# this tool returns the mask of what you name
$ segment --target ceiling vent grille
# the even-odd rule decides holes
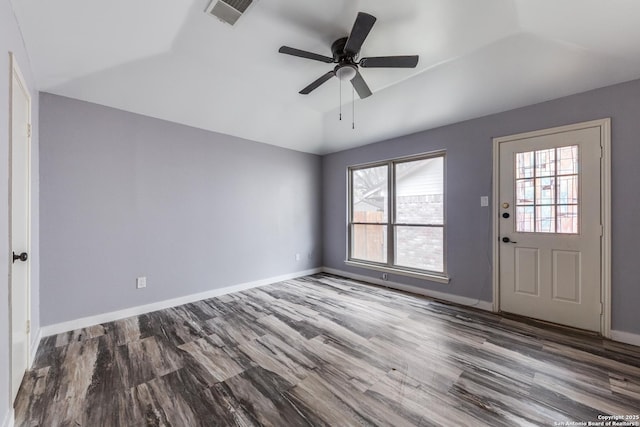
[[[210,15],[216,17],[222,21],[231,25],[234,25],[239,18],[246,10],[252,4],[253,0],[212,0],[212,1],[206,11]]]

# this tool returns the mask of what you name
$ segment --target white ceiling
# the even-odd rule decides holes
[[[256,0],[233,28],[203,13],[210,0],[111,0],[105,3],[92,0],[12,0],[31,60],[38,89],[158,118],[306,152],[324,154],[633,79],[640,77],[640,1],[630,0]],[[361,72],[375,94],[364,100],[356,100],[356,130],[351,129],[351,90],[343,83],[344,121],[338,121],[339,81],[334,78],[309,95],[301,96],[297,92],[333,66],[277,53],[279,46],[287,45],[329,56],[331,42],[348,34],[358,11],[365,11],[379,18],[363,47],[361,56],[420,54],[417,69],[365,69]]]

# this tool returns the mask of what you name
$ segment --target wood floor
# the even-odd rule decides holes
[[[16,404],[16,426],[277,426],[540,426],[563,422],[598,421],[601,415],[637,416],[640,412],[640,348],[551,328],[529,325],[484,312],[449,305],[324,274],[319,274],[181,306],[42,339],[33,369],[25,377]],[[637,419],[626,425],[640,425]]]

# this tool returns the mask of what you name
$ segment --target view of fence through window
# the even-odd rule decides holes
[[[388,182],[388,165],[355,170],[352,177],[352,213],[353,217],[352,252],[354,258],[381,263],[387,263]]]
[[[578,145],[527,152],[517,153],[515,161],[516,171],[516,232],[527,232],[571,234],[578,234]]]
[[[444,155],[407,161],[392,161],[382,165],[351,170],[351,253],[350,259],[360,260],[416,270],[444,273]],[[394,195],[390,205],[388,197],[390,193]],[[391,167],[392,181],[388,181]]]

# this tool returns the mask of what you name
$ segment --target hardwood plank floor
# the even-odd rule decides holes
[[[355,426],[551,426],[566,422],[598,422],[603,415],[636,416],[640,413],[640,349],[555,327],[526,323],[485,312],[450,305],[325,274],[318,274],[79,330],[42,339],[33,368],[26,374],[15,405],[17,426]],[[640,419],[630,419],[626,425],[640,425]]]

